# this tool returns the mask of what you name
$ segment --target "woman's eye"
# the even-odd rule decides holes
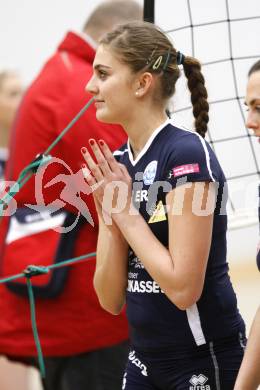
[[[257,106],[249,107],[251,108],[247,107],[246,107],[245,111],[247,112],[252,111],[250,112],[256,111],[254,112],[260,113],[260,107],[258,104]]]
[[[99,75],[100,79],[105,79],[107,75],[107,73],[105,71],[99,70]]]

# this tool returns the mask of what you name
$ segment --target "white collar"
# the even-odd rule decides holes
[[[143,148],[140,152],[135,160],[134,160],[130,144],[129,139],[128,137],[127,145],[129,158],[129,159],[132,165],[135,166],[138,162],[144,155],[147,151],[155,138],[166,125],[170,123],[170,119],[168,117],[167,120],[160,125],[157,129],[155,129],[145,144]]]

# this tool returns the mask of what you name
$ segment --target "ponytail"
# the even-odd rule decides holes
[[[199,62],[194,58],[185,56],[183,63],[183,68],[187,81],[188,87],[190,91],[191,95],[191,100],[193,108],[193,113],[195,120],[195,128],[196,132],[200,134],[204,138],[207,131],[207,126],[209,119],[208,113],[209,111],[209,105],[207,100],[208,94],[205,85],[205,80],[201,72],[201,66]]]

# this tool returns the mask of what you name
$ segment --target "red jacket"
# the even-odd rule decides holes
[[[16,180],[22,169],[30,163],[38,153],[45,151],[58,135],[86,103],[91,97],[85,90],[85,86],[92,74],[92,64],[95,52],[82,37],[69,32],[52,58],[47,62],[37,78],[28,90],[21,105],[13,132],[11,143],[11,154],[8,164],[6,176],[9,180]],[[70,267],[69,274],[64,290],[56,299],[37,299],[36,304],[37,323],[44,356],[65,356],[93,350],[118,343],[128,337],[127,322],[124,314],[113,316],[104,311],[99,304],[93,286],[93,276],[95,259]],[[0,353],[19,356],[29,356],[36,355],[36,351],[30,321],[28,298],[21,297],[8,290],[5,285],[0,285]],[[89,138],[103,139],[115,150],[127,139],[120,126],[103,124],[97,121],[95,115],[95,108],[92,104],[88,110],[51,152],[51,155],[62,159],[76,174],[80,169],[83,162],[80,151],[81,147],[87,145]],[[92,198],[81,194],[89,209],[94,221],[94,227],[86,223],[82,229],[76,243],[75,256],[95,251],[98,229],[96,216]],[[2,268],[8,267],[8,262],[15,260],[19,269],[19,257],[22,252],[28,256],[29,262],[33,264],[33,259],[37,252],[44,252],[46,244],[37,234],[24,249],[16,246],[15,251],[6,251],[4,246],[1,254]],[[19,208],[28,203],[35,204],[35,181],[33,177],[15,197]],[[61,182],[43,190],[45,205],[59,198],[63,186]],[[68,173],[65,167],[56,163],[48,169],[45,179],[45,183],[59,174]],[[4,238],[7,218],[1,225],[0,238]],[[76,211],[71,205],[67,204],[67,208]]]

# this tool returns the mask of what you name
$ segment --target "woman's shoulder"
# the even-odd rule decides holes
[[[171,167],[171,171],[174,171],[176,177],[188,173],[196,174],[194,178],[199,176],[198,172],[204,172],[203,177],[208,177],[214,181],[213,176],[217,180],[223,179],[224,175],[222,169],[214,152],[208,142],[196,132],[184,128],[178,127],[173,124],[169,125],[169,133],[166,145],[165,155],[167,155],[167,167]]]
[[[168,128],[167,134],[167,144],[170,150],[171,149],[176,153],[186,154],[195,153],[203,154],[207,151],[212,151],[207,141],[197,133],[184,127],[178,126],[177,127],[174,123],[170,123]]]

